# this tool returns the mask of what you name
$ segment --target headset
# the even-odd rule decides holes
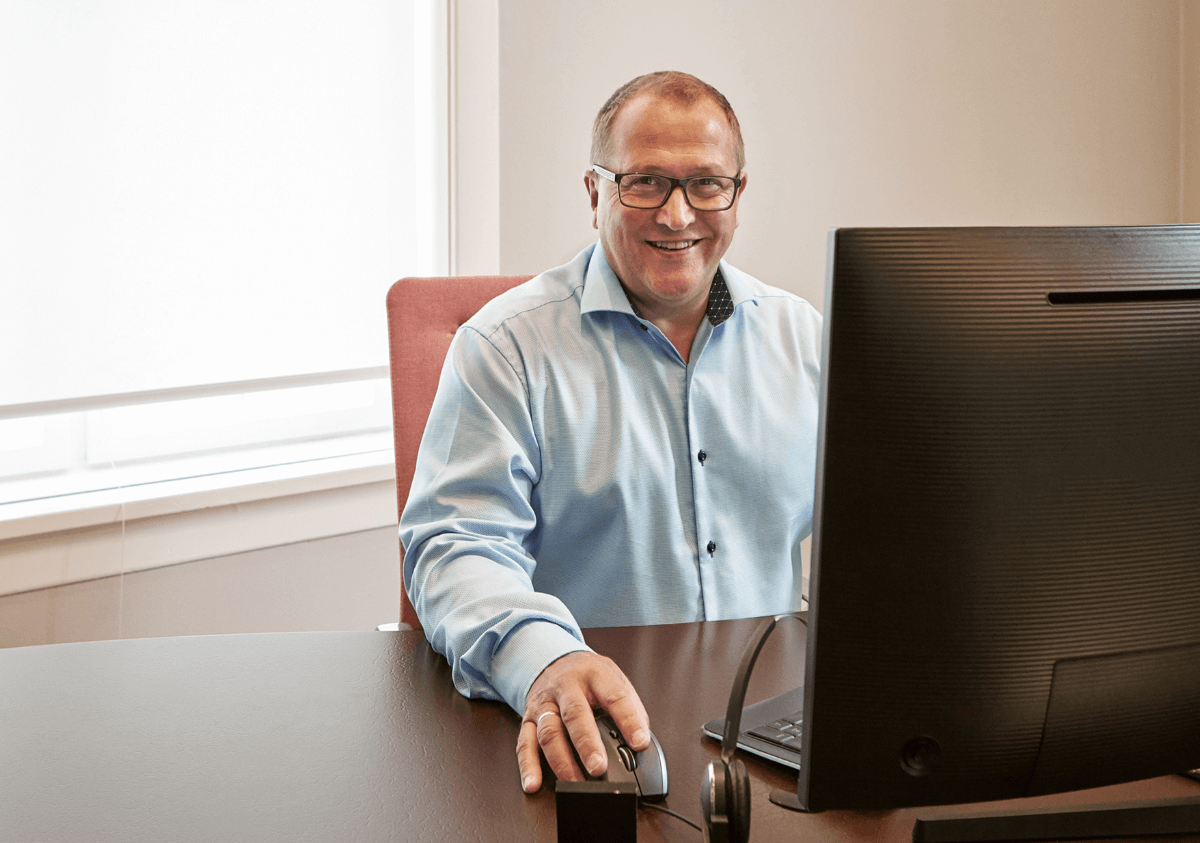
[[[798,614],[784,614],[765,619],[745,652],[732,686],[724,726],[720,761],[712,761],[707,767],[702,780],[700,796],[704,827],[704,838],[707,843],[749,843],[751,796],[750,780],[743,762],[735,758],[742,711],[749,679],[755,662],[768,637],[779,620],[791,617],[806,623]]]

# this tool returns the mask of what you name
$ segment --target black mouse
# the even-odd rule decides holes
[[[590,780],[619,781],[632,781],[636,783],[640,797],[647,800],[657,800],[665,798],[668,792],[668,777],[666,760],[661,745],[652,733],[650,747],[639,752],[629,747],[609,715],[601,712],[597,714],[596,721],[608,758],[607,772],[599,776],[586,776]]]

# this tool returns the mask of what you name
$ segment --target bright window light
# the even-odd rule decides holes
[[[87,463],[97,465],[290,441],[312,440],[386,429],[390,426],[390,379],[382,379],[265,391],[242,395],[208,397],[92,411],[87,414]]]
[[[20,418],[0,421],[0,451],[13,451],[29,449],[39,447],[44,444],[46,436],[46,420],[41,418]]]
[[[0,309],[0,358],[11,363],[0,383],[0,505],[124,486],[390,450],[391,403],[384,298],[390,283],[407,275],[443,275],[448,269],[447,0],[66,0],[47,2],[0,2],[0,107],[0,198],[0,271],[7,299]]]

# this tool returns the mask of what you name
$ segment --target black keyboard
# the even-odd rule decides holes
[[[798,751],[800,743],[802,716],[802,710],[745,731],[744,733],[780,746]]]
[[[803,687],[797,687],[783,694],[744,707],[738,743],[740,749],[798,770],[802,762],[800,729],[803,701]],[[708,721],[702,729],[706,735],[718,741],[723,739],[725,721],[723,717]]]

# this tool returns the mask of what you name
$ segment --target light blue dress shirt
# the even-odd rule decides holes
[[[456,687],[465,695],[505,700],[520,713],[531,684],[549,663],[571,651],[587,649],[579,627],[639,625],[758,616],[800,609],[801,543],[812,532],[821,317],[810,304],[785,291],[768,286],[722,262],[719,269],[731,296],[734,313],[715,327],[703,319],[687,363],[655,325],[636,316],[600,245],[592,245],[565,266],[550,270],[493,300],[458,331],[444,365],[400,525],[406,586],[433,647],[448,658]]]

